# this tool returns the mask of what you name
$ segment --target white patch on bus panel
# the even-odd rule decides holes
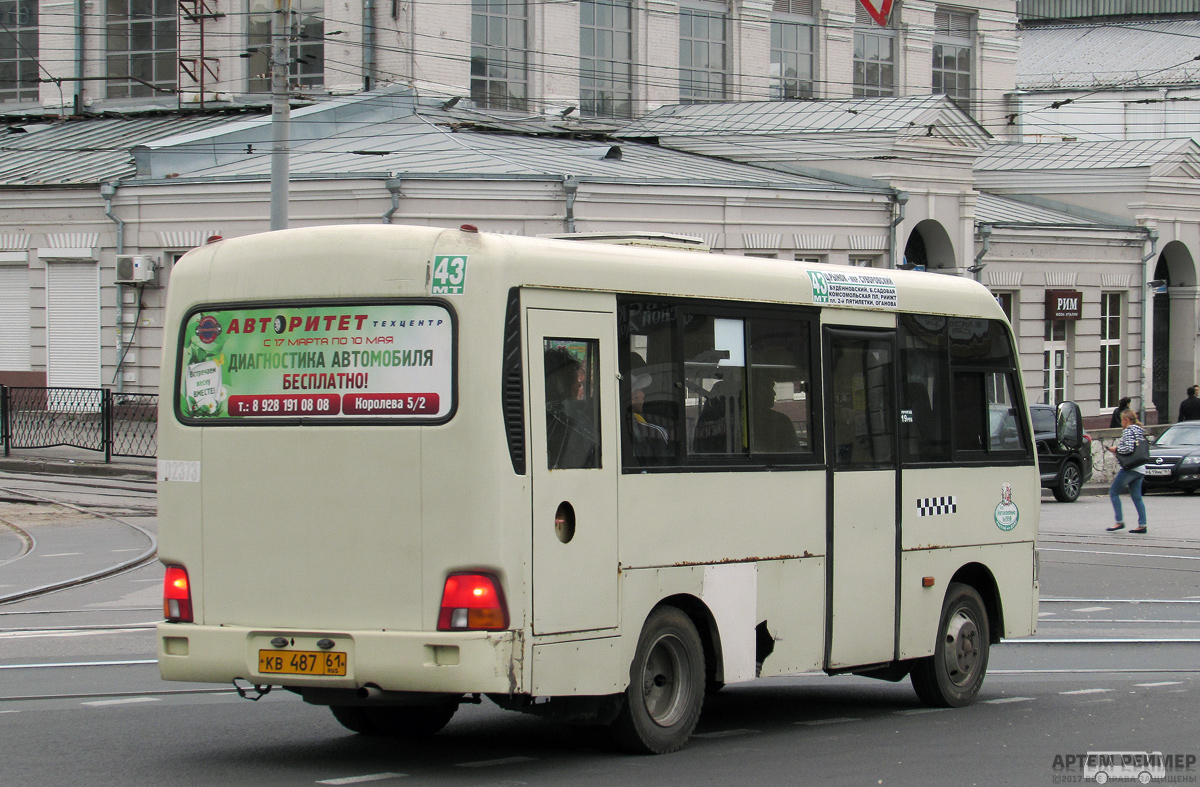
[[[724,683],[732,683],[751,680],[756,677],[756,643],[755,632],[757,608],[757,564],[752,562],[705,566],[701,597],[714,616],[720,635],[724,667]]]

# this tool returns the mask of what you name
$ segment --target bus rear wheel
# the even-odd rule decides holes
[[[931,656],[915,660],[910,677],[918,697],[923,703],[932,707],[961,707],[970,703],[978,693],[985,677],[990,649],[990,631],[985,608],[982,599],[974,588],[961,583],[951,583],[944,600],[934,652]]]
[[[642,630],[630,672],[630,681],[621,710],[610,728],[615,742],[623,748],[636,753],[664,754],[678,750],[686,744],[698,721],[705,693],[705,663],[703,647],[696,629],[688,616],[675,607],[665,606],[654,609]]]
[[[437,733],[447,725],[458,708],[458,702],[448,702],[435,705],[403,706],[329,706],[336,720],[351,731],[362,734],[403,738],[412,737],[426,737]]]

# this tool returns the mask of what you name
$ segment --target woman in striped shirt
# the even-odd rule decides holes
[[[1123,466],[1114,479],[1110,487],[1109,494],[1115,513],[1115,524],[1106,530],[1117,531],[1124,529],[1123,514],[1120,495],[1127,487],[1138,514],[1138,527],[1127,532],[1144,535],[1147,531],[1147,520],[1145,507],[1142,498],[1142,486],[1144,478],[1144,463],[1133,466]],[[1131,409],[1126,409],[1121,414],[1122,435],[1116,445],[1108,448],[1118,458],[1127,457],[1133,453],[1139,441],[1145,439],[1145,432],[1136,414]]]

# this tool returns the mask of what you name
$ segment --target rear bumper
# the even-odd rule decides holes
[[[303,686],[334,688],[357,688],[370,685],[389,691],[453,693],[508,693],[520,691],[520,641],[517,632],[387,632],[383,631],[323,632],[167,623],[157,625],[158,660],[162,679],[195,682],[231,683],[235,678],[260,685]],[[259,650],[285,654],[291,651],[323,652],[317,643],[324,638],[334,642],[326,651],[346,654],[345,676],[322,676],[259,672]],[[277,648],[270,642],[281,636],[289,642],[284,648]]]

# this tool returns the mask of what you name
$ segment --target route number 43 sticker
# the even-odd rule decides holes
[[[433,262],[433,268],[431,278],[431,294],[463,294],[464,290],[467,259],[467,255],[436,255]]]

